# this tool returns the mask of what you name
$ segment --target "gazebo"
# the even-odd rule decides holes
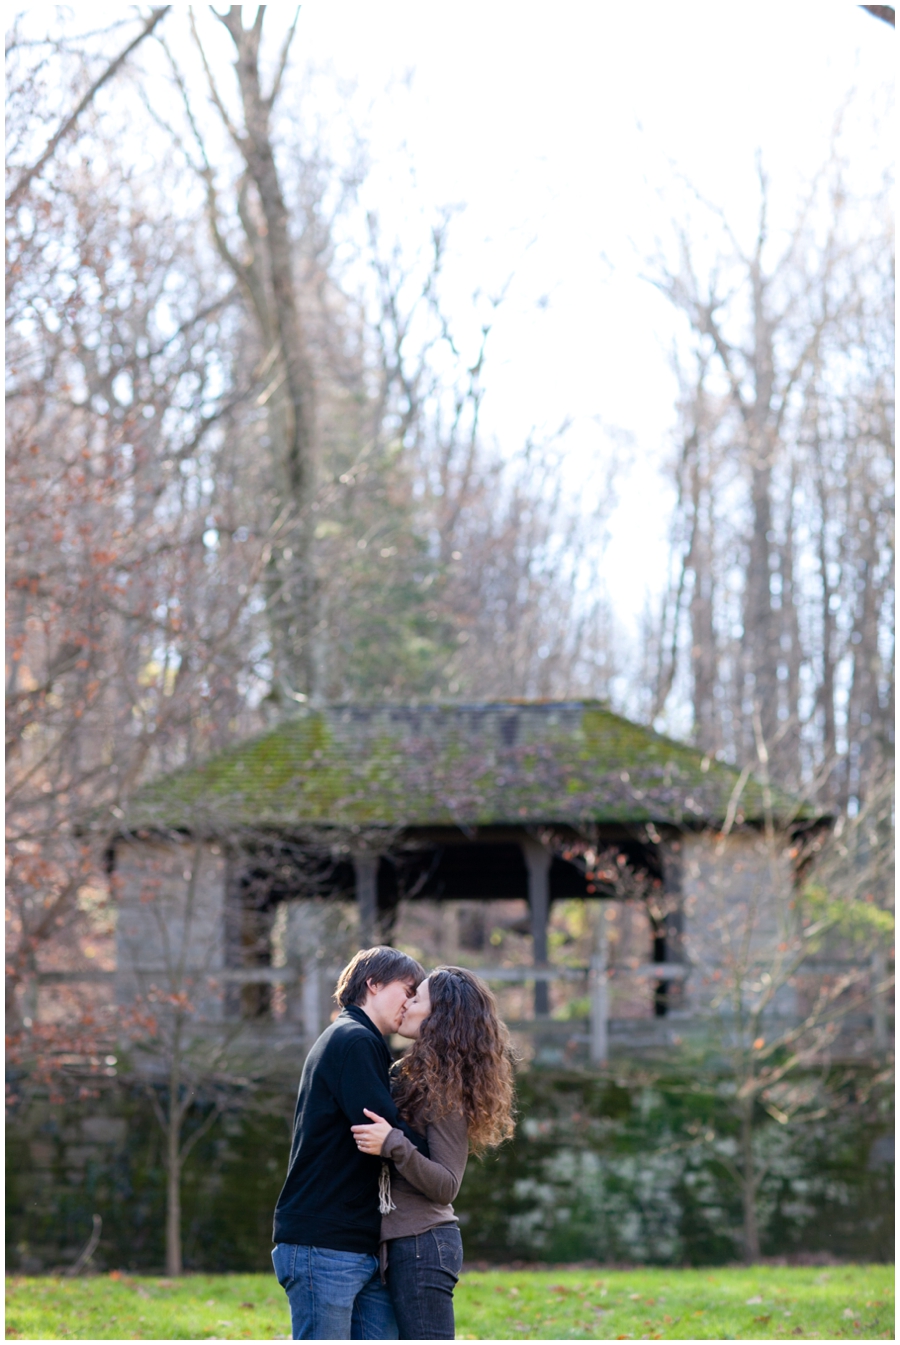
[[[752,842],[765,812],[762,787],[728,765],[615,714],[601,701],[510,701],[478,704],[332,705],[309,709],[199,765],[190,766],[154,782],[138,795],[118,828],[109,852],[120,895],[117,989],[122,1004],[164,972],[176,948],[180,966],[213,989],[196,994],[209,1018],[265,1018],[276,986],[290,999],[282,1030],[308,1040],[320,1030],[326,1010],[321,981],[327,978],[314,917],[335,902],[355,904],[357,945],[391,940],[399,908],[415,902],[526,900],[532,953],[529,966],[482,966],[487,979],[533,981],[535,1023],[547,1020],[549,982],[569,973],[548,960],[548,917],[553,901],[576,897],[601,901],[615,893],[600,856],[611,854],[636,882],[663,894],[642,963],[632,970],[646,981],[658,1033],[668,1018],[690,1012],[690,976],[681,956],[685,921],[704,919],[706,876],[725,848],[741,884],[765,879],[762,859]],[[601,920],[591,967],[590,1057],[605,1060],[609,1047],[604,924]],[[273,956],[274,911],[285,909],[279,956]],[[782,798],[785,825],[798,825],[798,816]]]

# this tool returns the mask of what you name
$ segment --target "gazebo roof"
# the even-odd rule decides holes
[[[311,823],[340,826],[443,826],[447,825],[657,823],[689,827],[721,825],[731,802],[738,822],[763,817],[763,790],[751,777],[741,789],[737,770],[628,720],[595,701],[510,701],[469,704],[373,705],[340,704],[307,709],[270,730],[239,743],[199,765],[184,768],[149,784],[132,800],[124,826],[212,830],[238,827],[289,829]],[[797,817],[799,808],[783,795],[775,795],[777,811]]]

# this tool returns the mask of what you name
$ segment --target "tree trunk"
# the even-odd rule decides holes
[[[741,1152],[743,1212],[744,1226],[744,1261],[748,1264],[754,1264],[759,1260],[760,1252],[756,1199],[757,1195],[757,1184],[753,1148],[753,1099],[749,1098],[744,1104],[741,1116]]]
[[[850,746],[848,766],[847,795],[856,797],[860,806],[867,795],[870,780],[880,765],[875,750],[873,719],[877,718],[878,694],[877,686],[882,663],[879,647],[880,628],[878,606],[881,586],[874,578],[878,568],[877,535],[870,523],[857,552],[855,568],[858,603],[851,640],[853,663],[847,705],[848,735]]]
[[[218,16],[231,35],[237,53],[236,68],[246,131],[237,140],[265,222],[264,228],[253,228],[249,215],[244,221],[250,251],[267,254],[267,282],[258,287],[265,313],[258,311],[264,340],[277,339],[283,381],[272,399],[270,430],[281,480],[279,485],[297,514],[286,545],[276,549],[269,575],[269,604],[272,615],[276,675],[285,690],[314,695],[318,691],[315,646],[317,618],[317,591],[312,550],[313,527],[309,512],[314,491],[316,424],[315,379],[300,310],[289,219],[271,136],[270,115],[277,88],[266,98],[262,92],[259,67],[259,50],[264,6],[250,29],[243,28],[243,8],[232,5],[226,14]]]
[[[799,787],[802,776],[802,765],[800,749],[801,639],[799,620],[799,587],[797,583],[797,563],[795,551],[795,526],[796,465],[792,465],[784,546],[781,550],[782,602],[782,656],[786,665],[787,718],[792,727],[777,746],[776,757],[780,777],[795,789]]]
[[[180,1276],[182,1272],[181,1208],[181,1178],[183,1159],[181,1148],[182,1128],[186,1109],[181,1100],[181,1015],[176,1012],[176,1026],[169,1068],[168,1118],[164,1129],[166,1141],[166,1273],[170,1276]],[[188,894],[193,895],[197,865],[195,861]],[[179,973],[176,989],[181,991],[182,977]],[[184,931],[184,948],[188,944],[186,924]]]
[[[690,605],[691,639],[691,658],[693,693],[694,734],[697,745],[712,755],[721,745],[718,729],[715,690],[718,674],[717,644],[714,623],[714,580],[712,560],[711,511],[703,484],[698,478],[695,482],[695,514],[696,518],[693,553],[691,559],[694,576]]]
[[[180,1276],[183,1270],[182,1259],[180,1182],[181,1178],[181,1161],[179,1152],[180,1128],[173,1108],[170,1112],[169,1125],[167,1137],[166,1242],[166,1275],[172,1277]]]
[[[773,648],[770,582],[770,563],[772,527],[771,490],[771,449],[762,430],[751,445],[752,464],[751,476],[752,533],[750,538],[748,571],[746,581],[744,627],[745,676],[752,685],[752,698],[759,710],[764,740],[770,748],[777,730],[777,683],[775,653]]]
[[[822,746],[826,778],[823,782],[822,793],[826,799],[833,800],[835,795],[836,737],[835,689],[836,675],[836,621],[831,600],[837,589],[829,580],[827,537],[829,506],[827,489],[820,460],[818,464],[817,482],[820,508],[818,544],[818,555],[822,589],[821,612],[821,644],[822,672],[819,690],[819,701],[823,714]]]

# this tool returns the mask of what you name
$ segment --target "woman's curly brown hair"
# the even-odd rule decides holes
[[[432,1009],[422,1024],[419,1036],[397,1067],[394,1095],[399,1111],[407,1121],[433,1122],[454,1111],[461,1110],[467,1119],[470,1146],[475,1154],[500,1144],[514,1134],[514,1058],[507,1029],[498,1016],[496,1001],[488,986],[469,971],[452,965],[436,968],[427,979]]]

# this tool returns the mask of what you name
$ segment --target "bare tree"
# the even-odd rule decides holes
[[[218,919],[208,892],[224,862],[220,846],[175,837],[167,847],[159,846],[154,862],[143,867],[139,881],[127,885],[127,900],[120,900],[117,939],[119,954],[118,982],[132,1032],[120,1034],[119,1049],[131,1057],[164,1137],[164,1162],[166,1173],[166,1220],[165,1251],[167,1276],[179,1276],[183,1271],[181,1198],[184,1167],[194,1147],[212,1128],[221,1115],[252,1087],[252,1079],[235,1073],[232,1055],[244,1023],[222,1021],[226,989],[222,980],[224,923]],[[127,872],[127,857],[118,877]]]
[[[316,381],[297,265],[297,249],[273,139],[271,118],[284,76],[297,21],[296,15],[284,38],[268,92],[263,91],[260,51],[266,7],[260,6],[251,28],[244,28],[242,6],[231,6],[224,15],[216,14],[234,43],[240,115],[229,112],[191,14],[191,29],[201,56],[211,99],[239,155],[242,167],[233,191],[235,200],[226,218],[217,181],[186,83],[173,59],[172,68],[181,93],[199,160],[196,166],[206,185],[208,219],[218,256],[238,282],[257,324],[262,353],[258,368],[267,381],[257,403],[266,409],[268,435],[276,482],[275,511],[285,521],[269,561],[267,595],[273,642],[274,676],[283,696],[302,699],[318,693],[315,635],[318,620],[312,540],[312,504],[316,487],[317,453]]]
[[[282,84],[294,29],[286,32],[264,98],[260,68],[263,18],[246,31],[235,8],[222,19],[236,47],[240,114],[233,112],[201,46],[210,98],[240,157],[231,197],[219,188],[187,81],[173,60],[172,71],[184,101],[197,170],[208,186],[208,212],[216,248],[239,280],[258,333],[267,427],[277,478],[272,507],[291,515],[270,563],[267,595],[276,670],[292,640],[304,651],[304,690],[296,678],[275,691],[284,705],[310,694],[332,699],[347,695],[547,694],[548,688],[572,690],[573,679],[597,694],[608,686],[609,614],[597,598],[589,558],[601,520],[565,515],[558,489],[558,454],[550,442],[529,444],[518,463],[504,467],[486,452],[479,433],[486,347],[500,295],[482,300],[479,338],[465,356],[441,305],[440,284],[450,216],[437,220],[424,262],[410,265],[396,244],[385,245],[373,214],[353,252],[354,276],[367,271],[372,284],[349,293],[335,257],[323,200],[322,170],[333,181],[339,170],[316,151],[307,165],[278,180],[275,162],[281,147],[271,128],[272,108]],[[286,399],[292,398],[279,347],[277,276],[290,301],[296,368],[315,393],[315,447],[311,429],[294,455],[310,468],[285,487]],[[338,210],[352,197],[360,168],[353,162],[340,179]],[[299,401],[289,423],[303,423]],[[292,201],[289,236],[284,211]]]
[[[286,184],[270,180],[280,144],[256,99],[261,21],[246,34],[232,10],[228,32],[245,65],[235,122],[260,184],[237,146],[233,195],[218,181],[195,104],[176,63],[168,66],[186,116],[180,131],[162,116],[147,75],[131,61],[117,80],[114,128],[100,99],[84,107],[50,169],[32,176],[8,229],[8,777],[9,873],[8,1008],[16,1061],[31,1070],[77,1057],[103,1072],[111,1019],[102,1004],[104,977],[112,971],[112,915],[103,855],[107,839],[142,781],[222,745],[296,703],[278,692],[280,648],[316,649],[318,692],[333,699],[595,693],[609,685],[608,618],[591,582],[590,553],[602,520],[575,518],[555,491],[559,448],[537,440],[506,466],[486,450],[479,434],[485,347],[497,299],[484,302],[472,355],[452,332],[439,300],[446,222],[436,224],[422,267],[410,275],[367,226],[357,239],[353,275],[368,277],[360,289],[339,264],[323,192],[349,202],[357,168],[339,169],[322,151],[283,157],[298,165]],[[75,104],[99,58],[64,28],[63,38],[13,48],[9,131],[23,165],[49,116],[37,70],[46,59]],[[309,357],[316,407],[292,399],[279,334],[271,234],[259,192],[267,183],[290,250],[285,331],[296,319],[301,343],[291,378]],[[271,114],[290,49],[286,33],[263,101]],[[300,571],[314,578],[315,621],[298,596]],[[124,131],[147,148],[140,167],[123,160]],[[284,485],[290,452],[294,457],[302,500]],[[101,53],[111,34],[92,36]]]
[[[39,1045],[35,1007],[39,977],[94,970],[84,949],[96,942],[85,913],[104,882],[102,850],[116,811],[146,773],[170,766],[228,735],[227,721],[242,710],[247,643],[253,644],[252,595],[272,541],[266,532],[243,533],[216,470],[228,460],[233,410],[244,391],[232,385],[229,358],[231,293],[194,249],[191,223],[167,210],[149,184],[118,165],[115,146],[85,111],[78,127],[80,153],[56,165],[52,182],[34,176],[8,229],[7,544],[9,662],[7,686],[8,1024],[25,1060]],[[57,1014],[54,1052],[67,1056],[66,1032],[83,1039],[81,1014]],[[91,167],[104,161],[102,185]]]
[[[863,215],[856,209],[836,155],[813,184],[779,253],[774,255],[767,222],[769,185],[761,173],[759,222],[752,250],[744,249],[722,213],[706,206],[721,232],[723,251],[707,275],[699,274],[689,228],[678,232],[678,265],[661,264],[655,282],[690,321],[693,349],[683,367],[672,584],[658,638],[657,714],[674,690],[691,700],[697,741],[739,763],[755,757],[753,714],[758,713],[777,778],[799,789],[815,777],[819,796],[830,805],[858,807],[869,775],[877,779],[889,740],[893,682],[891,496],[892,391],[890,246],[881,202]],[[813,217],[826,221],[820,236],[814,232]]]
[[[614,498],[615,452],[607,460],[605,479],[585,485],[599,503],[583,514],[562,496],[561,482],[567,424],[549,436],[532,435],[515,456],[492,453],[481,438],[481,419],[490,336],[506,291],[474,297],[472,329],[466,341],[453,327],[441,302],[441,277],[450,219],[447,214],[433,227],[431,255],[417,276],[397,254],[385,255],[377,220],[369,218],[378,299],[373,322],[379,374],[377,440],[409,445],[404,458],[393,456],[412,490],[408,508],[422,538],[415,585],[427,593],[425,634],[440,650],[434,694],[477,696],[607,694],[614,674],[612,623],[601,582],[604,528]]]
[[[735,826],[749,772],[740,775],[714,852],[688,846],[685,859],[692,894],[686,901],[682,954],[691,968],[692,1006],[707,1034],[693,1043],[697,1066],[717,1071],[716,1058],[727,1060],[728,1076],[723,1086],[739,1125],[737,1142],[709,1131],[716,1157],[737,1183],[743,1206],[743,1251],[748,1263],[760,1256],[759,1195],[768,1170],[763,1131],[769,1117],[781,1126],[822,1115],[823,1089],[835,1053],[846,1056],[848,1030],[866,1034],[870,1056],[885,1052],[886,1034],[877,1008],[894,982],[886,964],[894,929],[888,876],[892,867],[890,841],[884,830],[885,797],[873,794],[843,840],[819,826],[810,830],[774,813],[768,754],[757,715],[757,769],[763,785],[766,813],[761,831]]]
[[[15,182],[6,197],[6,210],[13,210],[28,191],[34,181],[53,157],[61,143],[73,132],[83,114],[90,106],[99,90],[114,76],[130,55],[144,40],[152,34],[170,7],[166,6],[153,9],[139,32],[116,57],[112,59],[91,83],[74,108],[65,118],[35,162],[20,170]],[[14,37],[12,43],[7,43],[7,55],[16,42]]]

